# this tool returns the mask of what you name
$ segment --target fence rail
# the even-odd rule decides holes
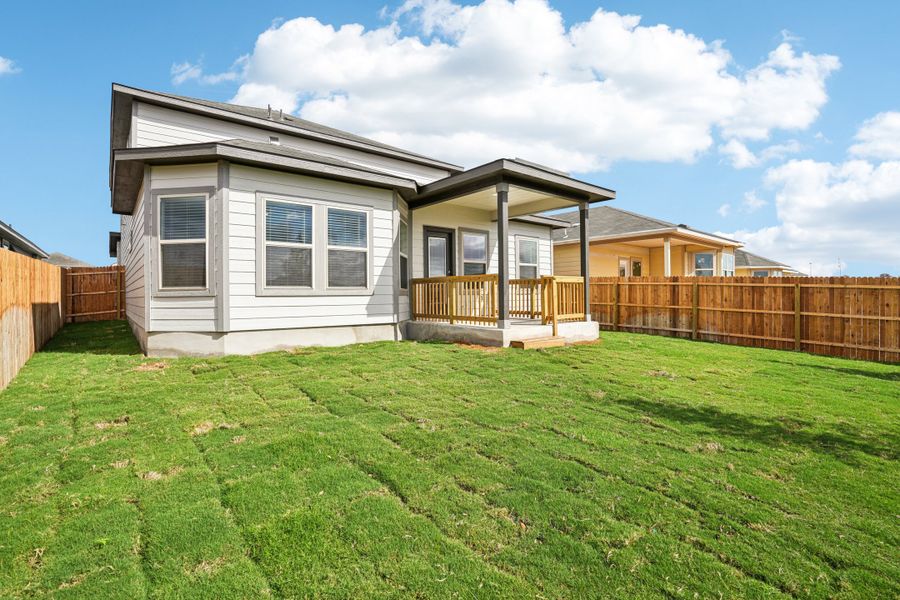
[[[888,362],[900,362],[900,278],[852,278],[654,277],[624,278],[603,277],[591,279],[591,315],[604,329],[616,329],[767,348],[800,350],[818,354]]]
[[[63,300],[64,278],[63,270],[51,264],[5,250],[0,250],[0,390],[4,389],[28,359],[48,341],[63,324],[65,305]]]

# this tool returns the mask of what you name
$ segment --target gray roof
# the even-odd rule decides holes
[[[744,268],[751,267],[768,267],[789,268],[787,265],[740,249],[735,250],[735,266]]]
[[[88,267],[93,265],[90,264],[75,258],[55,251],[48,256],[47,261],[51,264],[62,267]]]
[[[0,237],[14,243],[17,247],[25,249],[41,258],[46,259],[49,255],[34,243],[13,228],[8,224],[0,221]]]
[[[335,141],[345,141],[356,147],[389,153],[400,158],[405,158],[453,171],[461,171],[462,167],[419,154],[338,129],[303,119],[276,108],[263,108],[220,102],[168,93],[141,89],[113,83],[113,91],[135,96],[144,101],[166,104],[167,99],[180,103],[182,109],[187,108],[184,103],[196,105],[200,110],[204,108],[222,111],[267,122],[279,128],[287,127],[296,131],[295,135],[306,137],[312,136],[330,138]]]
[[[712,236],[728,242],[735,242],[725,237],[692,228],[682,224],[677,224],[609,206],[600,206],[589,209],[589,238],[612,236],[643,232],[648,232],[657,230],[666,231],[678,228],[706,236]],[[580,234],[579,215],[578,210],[552,215],[574,224],[568,230],[553,231],[553,241],[579,239]]]

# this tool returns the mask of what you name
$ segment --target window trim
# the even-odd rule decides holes
[[[535,266],[535,278],[541,278],[540,261],[540,238],[529,236],[519,236],[517,235],[515,239],[516,277],[519,279],[526,279],[521,276],[521,266]],[[536,263],[522,263],[520,260],[520,246],[522,241],[534,242],[536,246]]]
[[[772,276],[770,270],[764,269],[755,269],[751,271],[751,277],[768,277]]]
[[[216,194],[215,187],[162,188],[151,191],[151,242],[152,248],[150,252],[152,297],[214,297],[216,292],[215,264],[215,253],[212,248],[218,243],[220,237],[215,230],[216,219],[214,198]],[[171,242],[161,242],[161,200],[168,198],[181,198],[204,195],[206,216],[206,283],[205,287],[175,288],[162,286],[162,269],[161,246]]]
[[[295,295],[299,292],[308,292],[314,290],[317,272],[315,256],[316,252],[316,237],[315,233],[316,209],[314,204],[298,198],[277,198],[265,195],[262,199],[261,208],[261,217],[262,225],[257,235],[261,237],[262,251],[259,256],[261,275],[261,283],[263,291],[272,292],[287,292],[291,295]],[[312,241],[308,244],[284,242],[271,242],[267,240],[266,210],[268,201],[285,204],[291,204],[309,207],[311,211],[311,229]],[[270,246],[297,248],[309,248],[311,255],[311,271],[310,286],[271,286],[267,284],[267,254],[266,249]],[[286,295],[284,294],[272,294],[276,295]]]
[[[456,272],[465,276],[465,263],[481,264],[481,261],[466,261],[464,254],[464,235],[466,234],[483,236],[485,240],[485,259],[483,262],[485,269],[484,275],[490,273],[491,252],[490,239],[490,231],[471,228],[460,227],[458,230],[458,252],[457,250],[459,267]]]
[[[325,205],[324,216],[324,229],[325,242],[324,253],[325,267],[324,271],[325,283],[325,292],[366,292],[370,293],[373,288],[372,249],[373,245],[372,216],[372,211],[352,206],[335,205],[330,203]],[[345,251],[366,252],[366,286],[332,286],[328,284],[329,253],[331,249]],[[364,249],[356,246],[343,246],[330,244],[328,240],[328,212],[333,209],[342,211],[362,213],[366,220],[366,245]]]
[[[721,253],[720,263],[721,275],[723,276],[734,277],[736,272],[736,263],[734,254],[731,254],[724,252]],[[731,268],[727,274],[725,266],[726,261],[726,257],[730,257],[731,261]]]
[[[373,228],[374,210],[371,206],[346,202],[308,194],[300,195],[289,195],[275,192],[257,191],[255,195],[255,263],[254,272],[256,297],[370,296],[374,294],[375,281],[374,254],[374,233]],[[312,287],[269,287],[265,285],[265,271],[263,267],[265,259],[265,203],[266,199],[278,202],[293,202],[312,206],[313,210],[312,232],[313,236],[312,250],[313,272]],[[367,288],[327,287],[327,207],[364,212],[367,218]]]
[[[692,272],[693,276],[715,276],[716,270],[716,251],[702,251],[692,253]],[[712,258],[712,265],[711,269],[702,269],[705,270],[711,270],[712,272],[708,275],[699,275],[697,272],[697,255],[710,255]]]

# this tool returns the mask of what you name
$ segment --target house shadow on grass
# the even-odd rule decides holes
[[[91,322],[66,324],[57,333],[44,347],[40,352],[47,353],[65,353],[99,355],[141,355],[140,348],[126,321],[97,321]]]
[[[817,431],[812,423],[791,417],[779,419],[752,418],[739,414],[722,411],[713,407],[694,407],[669,401],[654,402],[642,399],[627,398],[615,400],[617,405],[630,408],[642,414],[686,425],[697,425],[707,427],[722,435],[774,447],[780,446],[784,447],[797,446],[822,454],[827,454],[847,464],[859,464],[857,452],[887,460],[897,460],[897,449],[900,445],[900,436],[884,432],[876,439],[866,436],[854,428],[843,425],[834,425],[823,431],[821,424],[816,424]]]

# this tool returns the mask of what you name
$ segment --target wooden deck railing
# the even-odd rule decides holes
[[[411,307],[413,319],[472,325],[495,324],[498,318],[498,276],[494,274],[470,276],[456,276],[413,279],[411,283]],[[582,277],[570,277],[553,276],[533,279],[514,279],[509,281],[509,317],[540,319],[543,324],[552,324],[555,336],[557,321],[584,320],[584,282]]]

